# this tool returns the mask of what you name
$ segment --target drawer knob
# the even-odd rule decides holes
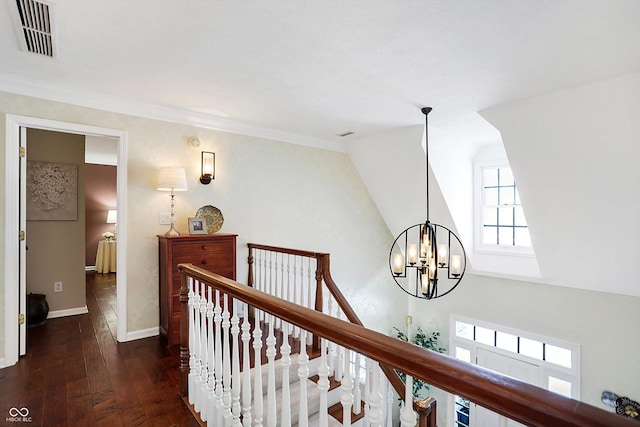
[[[202,265],[206,265],[207,264],[207,260],[205,259],[206,260],[202,260],[201,263]]]
[[[202,250],[207,250],[207,246],[206,245],[202,245]]]

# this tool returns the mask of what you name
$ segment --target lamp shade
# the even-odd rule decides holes
[[[112,224],[117,222],[117,210],[108,210],[108,213],[106,223]]]
[[[157,190],[164,191],[186,191],[187,189],[186,173],[184,168],[164,166],[160,168],[157,187]]]

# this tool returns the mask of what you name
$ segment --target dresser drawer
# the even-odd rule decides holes
[[[175,255],[172,261],[172,271],[174,276],[179,276],[179,274],[177,266],[182,263],[190,263],[198,267],[220,274],[218,271],[224,269],[231,269],[234,267],[235,259],[232,253],[214,253],[202,252],[204,253],[192,254]]]
[[[217,241],[206,241],[182,242],[174,245],[173,250],[174,256],[187,255],[191,256],[192,255],[203,254],[207,253],[210,254],[229,253],[234,246],[234,242],[230,238]]]
[[[236,279],[236,235],[220,233],[206,236],[158,236],[159,250],[160,320],[160,331],[166,338],[169,345],[178,344],[180,338],[181,304],[179,300],[181,283],[181,277],[178,271],[178,264],[190,264],[234,280]]]

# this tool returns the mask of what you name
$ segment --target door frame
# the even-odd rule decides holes
[[[18,233],[20,229],[19,206],[19,159],[20,127],[32,128],[67,133],[110,137],[117,140],[117,161],[118,247],[117,256],[118,274],[116,286],[117,292],[116,308],[117,312],[117,341],[122,342],[127,340],[127,286],[126,281],[127,225],[126,221],[127,215],[127,131],[24,116],[7,114],[6,119],[5,157],[4,244],[4,327],[4,361],[0,360],[0,368],[13,365],[19,360],[19,329],[18,325],[19,307],[19,269],[18,262],[19,256]]]

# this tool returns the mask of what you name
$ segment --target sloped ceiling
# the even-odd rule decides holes
[[[538,138],[524,137],[524,118],[532,111],[498,110],[504,106],[640,72],[640,3],[636,0],[513,0],[404,1],[338,0],[316,1],[278,0],[216,1],[184,0],[179,2],[151,0],[95,2],[67,0],[52,4],[52,33],[55,43],[54,59],[22,51],[14,0],[0,3],[0,90],[144,116],[346,151],[347,143],[372,140],[389,133],[423,125],[420,107],[428,105],[435,109],[430,116],[433,163],[452,150],[465,159],[479,146],[504,139],[505,147],[523,187],[534,181],[535,169],[527,162],[528,150],[550,134],[538,134]],[[550,230],[563,231],[536,213],[531,214],[530,223],[540,222],[534,242],[538,252],[555,245]],[[554,280],[563,281],[558,257],[540,262]],[[533,186],[529,197],[531,204],[542,203],[531,212],[541,212],[548,200],[534,195],[541,188]],[[452,190],[443,182],[443,194],[450,209],[464,209],[466,204],[449,201]],[[387,224],[405,223],[389,209]],[[553,138],[554,144],[564,144],[567,138],[586,136],[566,133],[564,138]],[[552,146],[543,145],[540,152],[553,157]],[[597,157],[588,157],[587,163],[597,164]],[[336,135],[349,131],[354,133],[346,138]],[[595,220],[588,215],[581,224]]]

